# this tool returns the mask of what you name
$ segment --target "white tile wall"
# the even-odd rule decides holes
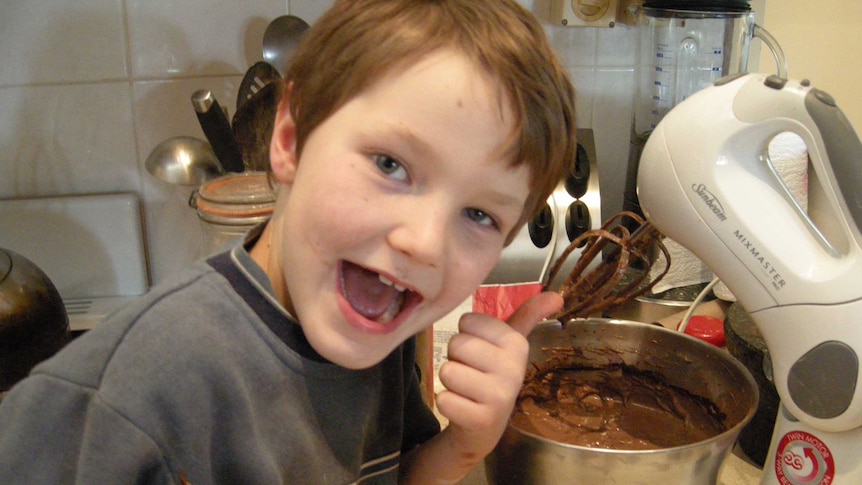
[[[266,26],[274,17],[291,12],[312,24],[331,3],[327,0],[250,0],[239,2],[224,0],[40,0],[2,0],[0,8],[0,198],[126,191],[138,192],[144,201],[152,275],[155,282],[192,261],[202,234],[195,214],[187,205],[190,189],[168,185],[152,178],[142,166],[152,147],[168,137],[179,135],[203,136],[188,98],[198,88],[208,88],[232,113],[239,82],[246,68],[261,57],[261,41]],[[604,214],[618,211],[627,155],[634,51],[634,31],[621,25],[613,29],[572,28],[550,25],[550,0],[520,0],[542,20],[563,62],[571,71],[578,93],[578,122],[581,127],[595,129]]]
[[[243,73],[250,63],[261,58],[261,41],[265,29],[270,20],[286,13],[286,2],[270,0],[245,0],[241,2],[204,0],[164,1],[142,0],[125,0],[128,31],[128,39],[131,56],[132,73],[135,78],[158,78],[195,75],[206,75],[213,76]]]
[[[3,48],[3,67],[0,71],[0,86],[89,82],[95,80],[121,80],[127,77],[123,7],[122,0],[78,0],[74,2],[66,2],[62,0],[45,0],[36,2],[25,0],[4,0],[0,5],[0,44]]]

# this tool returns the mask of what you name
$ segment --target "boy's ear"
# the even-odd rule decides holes
[[[289,184],[293,182],[297,168],[296,145],[296,126],[290,111],[290,99],[293,85],[288,85],[285,89],[276,114],[270,146],[269,156],[273,175],[280,183]]]

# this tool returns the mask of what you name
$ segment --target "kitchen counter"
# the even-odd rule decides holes
[[[762,470],[750,461],[737,446],[726,461],[719,475],[719,479],[717,485],[756,485],[760,483]],[[471,473],[460,482],[461,485],[489,485],[485,475],[484,467],[480,465],[474,469]]]

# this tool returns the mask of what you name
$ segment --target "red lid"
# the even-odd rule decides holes
[[[684,331],[687,334],[705,341],[719,347],[725,346],[724,322],[721,319],[709,316],[700,315],[696,315],[691,317]]]

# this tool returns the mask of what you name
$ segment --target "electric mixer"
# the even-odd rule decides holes
[[[862,484],[862,377],[859,360],[862,353],[862,172],[862,142],[832,98],[806,81],[793,81],[774,76],[741,74],[723,78],[674,107],[652,132],[641,156],[638,177],[638,197],[645,215],[662,233],[678,242],[704,261],[734,294],[759,328],[768,348],[773,378],[781,403],[761,484]],[[795,132],[807,145],[810,158],[807,211],[802,209],[765,154],[769,141],[781,132]]]

